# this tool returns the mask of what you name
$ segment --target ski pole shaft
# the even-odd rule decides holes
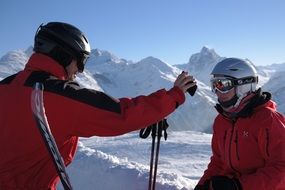
[[[157,171],[158,164],[159,150],[160,142],[160,138],[158,138],[156,149],[156,153],[154,166],[153,179],[153,185],[152,190],[155,190],[156,181]]]
[[[153,185],[152,190],[155,190],[157,172],[158,164],[159,157],[160,143],[161,138],[162,134],[163,126],[163,120],[159,122],[157,128],[156,132],[157,136],[156,154],[155,155],[154,171],[153,178]]]
[[[160,147],[160,143],[162,135],[162,131],[164,131],[164,135],[165,141],[167,138],[167,134],[166,130],[168,126],[166,119],[164,119],[156,123],[155,123],[151,125],[144,129],[141,129],[140,132],[140,137],[143,138],[147,138],[151,131],[152,141],[151,151],[150,166],[149,179],[148,190],[155,190],[158,164],[159,153]],[[156,141],[156,136],[158,140]]]
[[[151,151],[150,166],[149,181],[149,185],[148,189],[151,190],[152,190],[153,182],[153,169],[154,157],[155,153],[154,155],[155,148],[156,134],[156,124],[152,125],[152,144]]]

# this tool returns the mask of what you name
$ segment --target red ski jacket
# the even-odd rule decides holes
[[[185,95],[177,86],[167,91],[163,89],[151,94],[147,96],[139,96],[135,98],[127,98],[115,99],[102,92],[89,89],[82,88],[75,82],[65,80],[67,77],[63,67],[50,58],[42,54],[35,53],[30,58],[24,70],[1,81],[0,88],[0,190],[45,190],[49,189],[54,190],[59,179],[55,168],[34,120],[32,114],[30,99],[33,85],[37,82],[44,83],[44,102],[46,114],[55,140],[66,165],[70,164],[75,154],[78,141],[78,137],[103,136],[113,136],[122,134],[143,128],[162,119],[175,110],[178,105],[182,104],[185,100]]]
[[[221,114],[216,117],[213,128],[212,149],[213,154],[207,169],[198,184],[202,184],[213,176],[225,176],[237,178],[241,183],[243,190],[285,190],[285,120],[284,116],[276,111],[275,104],[272,100],[267,100],[265,103],[254,108],[252,113],[247,117],[239,117],[231,120]]]

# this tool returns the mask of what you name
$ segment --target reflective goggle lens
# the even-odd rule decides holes
[[[217,90],[221,92],[226,92],[230,90],[234,87],[234,83],[233,80],[226,78],[215,78],[211,80],[212,88],[213,92],[217,92],[215,91]]]

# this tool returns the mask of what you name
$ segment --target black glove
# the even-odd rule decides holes
[[[238,179],[234,178],[229,178],[225,176],[214,176],[210,179],[211,183],[210,183],[213,190],[242,190],[242,187]]]

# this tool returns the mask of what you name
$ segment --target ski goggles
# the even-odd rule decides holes
[[[226,78],[212,78],[210,82],[211,82],[211,84],[212,90],[215,94],[217,90],[218,91],[222,93],[226,93],[230,90],[235,86],[233,80],[234,79]]]
[[[250,83],[254,83],[258,81],[258,77],[247,77],[239,79],[230,78],[224,77],[215,77],[210,80],[211,82],[212,91],[215,93],[218,91],[222,93],[226,93],[230,90],[236,86],[242,85]]]
[[[84,53],[82,53],[77,59],[77,64],[78,70],[81,74],[84,70],[84,68],[87,61],[89,57],[89,55]]]

